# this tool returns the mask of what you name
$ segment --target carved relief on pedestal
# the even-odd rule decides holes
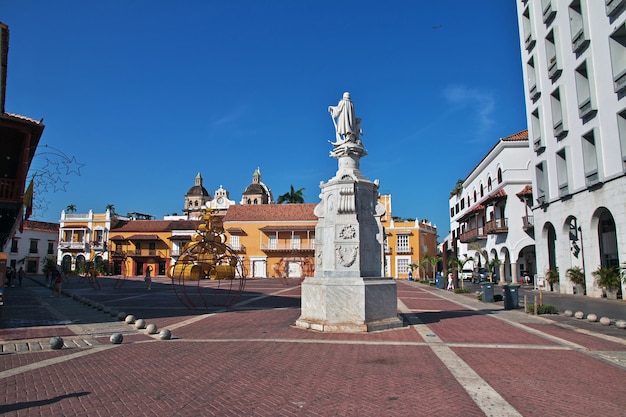
[[[341,187],[339,191],[340,198],[339,202],[339,206],[337,212],[341,214],[355,213],[355,195],[354,188],[351,186],[347,187]]]
[[[358,253],[358,246],[348,246],[344,247],[344,246],[339,245],[335,247],[336,260],[336,264],[341,266],[348,267],[352,266],[356,260]]]
[[[322,266],[323,260],[323,253],[320,247],[316,251],[316,263],[318,266]]]
[[[355,239],[356,237],[356,230],[354,226],[350,225],[345,225],[347,226],[342,227],[340,231],[339,230],[339,235],[338,237],[345,240],[351,239]]]

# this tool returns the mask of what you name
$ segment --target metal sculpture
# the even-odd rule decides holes
[[[295,251],[290,254],[283,257],[275,264],[272,267],[275,277],[279,279],[283,285],[290,285],[290,278],[292,279],[296,278],[299,285],[303,281],[305,277],[313,275],[315,269],[313,259],[312,257],[302,256]],[[296,268],[292,268],[295,264]]]
[[[191,237],[191,241],[185,245],[181,254],[176,263],[168,270],[168,275],[171,279],[175,293],[183,305],[190,309],[208,309],[215,306],[231,306],[238,301],[245,287],[246,274],[241,258],[227,245],[221,218],[212,214],[212,210],[206,209],[203,215],[204,223],[199,224],[196,231]]]

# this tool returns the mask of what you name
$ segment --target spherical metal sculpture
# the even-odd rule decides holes
[[[126,316],[125,321],[127,324],[131,324],[135,323],[136,319],[134,315],[130,314]]]
[[[120,333],[115,333],[110,336],[110,342],[113,344],[121,344],[123,341],[123,335]]]
[[[172,280],[173,287],[177,296],[183,305],[190,309],[207,309],[214,306],[231,306],[238,300],[244,290],[246,273],[241,259],[231,247],[225,243],[226,238],[220,216],[212,216],[211,210],[206,210],[203,217],[204,222],[199,225],[190,242],[186,244],[178,260],[168,271],[168,275]]]
[[[144,319],[137,319],[134,324],[136,329],[143,329],[146,327],[146,323]]]
[[[146,330],[148,334],[155,334],[158,332],[157,325],[152,323],[146,326]]]
[[[171,338],[171,331],[167,329],[163,329],[159,334],[159,338],[162,340],[170,340]]]

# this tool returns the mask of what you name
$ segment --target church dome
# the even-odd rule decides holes
[[[209,194],[207,190],[201,185],[193,185],[188,191],[185,195],[186,196],[209,196]]]

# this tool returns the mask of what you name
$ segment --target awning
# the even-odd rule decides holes
[[[168,236],[168,240],[177,241],[189,241],[191,240],[191,236],[189,235],[173,235],[169,237]]]
[[[125,237],[120,235],[115,235],[117,236],[110,237],[109,240],[114,241],[124,241],[129,240]]]
[[[136,234],[138,235],[133,235],[127,238],[128,240],[135,241],[151,241],[160,240],[159,236],[155,234],[146,234],[144,235],[140,234]]]
[[[232,228],[227,228],[226,231],[232,235],[247,235],[245,231],[241,228],[237,227],[230,227]]]
[[[269,232],[292,231],[315,231],[315,225],[309,225],[291,226],[283,225],[285,226],[277,225],[271,225],[260,228],[259,230],[265,232]]]

